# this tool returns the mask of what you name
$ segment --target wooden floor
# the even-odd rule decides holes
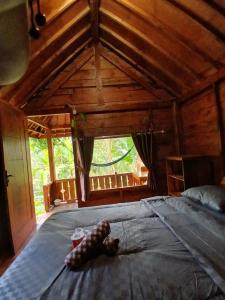
[[[1,258],[0,256],[0,275],[1,277],[6,270],[20,253],[27,244],[32,237],[37,231],[40,227],[50,216],[56,212],[73,209],[78,207],[77,203],[72,203],[70,204],[66,204],[60,205],[56,207],[49,212],[37,217],[37,226],[35,231],[31,234],[26,242],[21,248],[19,252],[15,256],[8,258]]]

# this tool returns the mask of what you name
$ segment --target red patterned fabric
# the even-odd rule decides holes
[[[104,220],[100,222],[99,222],[95,228],[87,234],[87,236],[83,239],[81,243],[68,254],[65,259],[65,264],[72,268],[76,268],[79,267],[85,262],[98,252],[98,250],[101,246],[105,238],[109,235],[110,231],[110,225],[108,221]]]

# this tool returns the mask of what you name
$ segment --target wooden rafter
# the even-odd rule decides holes
[[[160,25],[161,30],[164,30],[166,35],[176,39],[178,43],[180,43],[185,47],[189,48],[205,60],[215,67],[222,67],[223,65],[219,60],[215,59],[209,55],[203,50],[199,48],[196,44],[191,41],[187,39],[182,35],[180,34],[171,27],[170,27],[164,23],[159,19],[158,19],[156,15],[151,15],[146,12],[135,5],[130,1],[126,0],[115,0],[117,3],[121,5],[147,22],[151,21],[149,20],[151,19]]]
[[[63,85],[68,79],[78,71],[90,60],[93,55],[93,54],[90,48],[86,49],[85,49],[81,55],[77,58],[76,64],[74,64],[74,67],[65,75],[66,74],[62,74],[57,82],[53,85],[49,91],[50,92],[46,95],[45,96],[43,100],[45,102],[47,102],[49,98],[51,98],[59,87]],[[41,105],[43,104],[41,100],[41,103],[37,103],[40,105]]]
[[[141,62],[150,70],[151,70],[156,80],[169,86],[174,92],[178,91],[178,93],[187,87],[183,81],[179,78],[173,74],[152,57],[146,54],[144,50],[140,49],[135,45],[130,42],[125,38],[120,35],[113,30],[104,25],[101,24],[100,27],[102,30],[102,34],[104,38],[105,38],[117,47],[122,48],[124,52],[128,52],[133,54],[136,59],[137,63]]]
[[[68,45],[64,51],[61,49],[59,50],[59,54],[57,55],[56,53],[56,57],[50,58],[50,61],[47,63],[46,68],[41,69],[38,73],[34,75],[35,80],[36,78],[35,84],[36,82],[35,86],[34,83],[27,92],[26,90],[27,94],[25,95],[30,95],[34,90],[36,85],[38,84],[42,84],[42,80],[43,76],[49,76],[59,65],[63,64],[68,57],[72,53],[74,53],[75,54],[77,49],[75,48],[79,48],[79,43],[77,46],[76,41],[74,45],[74,43]],[[83,36],[80,41],[81,43],[81,47],[84,46],[83,41],[83,37],[86,45],[86,38]],[[31,97],[31,100],[28,105],[28,107],[33,100]]]
[[[84,35],[84,30],[88,25],[88,19],[89,7],[82,6],[79,10],[82,9],[75,17],[71,18],[71,13],[63,11],[58,17],[53,20],[42,29],[42,35],[40,39],[36,41],[32,41],[31,46],[31,55],[29,67],[25,75],[20,81],[15,84],[9,86],[4,89],[4,95],[6,99],[10,99],[13,97],[17,98],[16,94],[20,92],[21,87],[23,87],[38,70],[42,69],[46,62],[50,58],[54,58],[59,49],[64,49],[65,44],[67,44],[70,40],[74,42],[74,37],[80,38],[79,32]],[[27,95],[19,95],[18,98],[24,99]],[[75,9],[76,5],[72,5],[69,9]],[[45,74],[42,78],[46,78]]]
[[[121,57],[127,57],[128,59],[128,61],[133,61],[133,65],[135,66],[135,65],[142,68],[143,69],[145,69],[145,73],[148,73],[149,77],[152,78],[156,85],[157,86],[163,89],[172,96],[175,97],[179,97],[181,94],[180,88],[178,86],[174,87],[172,87],[168,84],[164,83],[166,82],[166,78],[164,82],[159,75],[157,77],[154,71],[154,68],[151,69],[152,68],[146,68],[146,63],[145,63],[141,54],[138,55],[137,60],[133,60],[135,59],[127,52],[121,50],[117,47],[107,40],[105,38],[101,37],[101,42],[108,48],[113,51],[117,54],[121,55]],[[150,69],[152,70],[152,72],[151,73]],[[136,55],[137,55],[136,51],[134,54],[136,53]]]
[[[225,78],[225,68],[223,68],[214,74],[210,76],[199,84],[189,93],[188,93],[179,99],[180,102],[184,102],[188,100],[201,93],[209,88],[214,84],[215,84],[221,80]]]
[[[165,0],[169,3],[181,11],[185,14],[192,18],[192,19],[198,23],[203,27],[208,30],[208,32],[216,36],[216,38],[222,42],[223,43],[225,43],[225,34],[220,30],[206,21],[200,16],[196,13],[192,11],[188,8],[183,5],[177,1],[175,0]]]
[[[149,34],[145,34],[120,17],[118,17],[113,13],[101,7],[100,11],[104,17],[102,21],[103,24],[107,23],[111,26],[114,24],[113,28],[119,26],[120,32],[122,32],[122,28],[131,34],[135,36],[137,40],[143,41],[151,50],[151,56],[155,55],[154,56],[156,61],[160,64],[165,65],[165,61],[168,69],[175,71],[180,74],[183,73],[182,80],[193,81],[199,79],[199,75],[195,72],[189,66],[184,63],[179,61],[175,55],[171,55],[164,46],[160,46],[153,40]]]
[[[138,15],[131,12],[122,5],[118,5],[115,1],[110,2],[106,1],[100,8],[101,23],[105,23],[105,16],[113,20],[128,29],[135,30],[135,34],[146,40],[148,44],[152,45],[162,53],[163,53],[178,65],[182,67],[186,72],[188,72],[197,79],[202,79],[202,76],[198,73],[201,71],[198,66],[205,63],[200,56],[196,55],[193,51],[185,47],[174,38],[167,36],[166,32],[160,28],[158,22],[153,22],[153,18],[149,18],[148,22],[138,16]],[[197,61],[197,67],[195,65]]]
[[[146,69],[139,65],[137,65],[135,61],[134,61],[123,53],[123,52],[116,48],[112,45],[102,38],[101,39],[101,43],[108,49],[114,53],[124,61],[134,68],[139,72],[148,78],[149,83],[157,89],[161,89],[164,87],[162,87],[153,79],[151,75]]]
[[[225,10],[223,6],[219,5],[219,3],[214,2],[216,1],[210,0],[202,0],[209,5],[209,6],[215,10],[220,14],[225,17]]]
[[[100,49],[98,43],[97,45],[96,43],[93,49],[94,49],[94,59],[96,75],[96,89],[98,101],[99,106],[104,104],[104,99],[102,93],[103,83],[102,85],[101,70],[100,52]]]
[[[34,129],[31,129],[29,128],[27,129],[29,134],[31,133],[32,136],[40,138],[38,137],[43,136],[44,136],[44,133],[42,133]]]
[[[84,28],[88,20],[88,15],[90,11],[89,7],[88,6],[80,12],[71,20],[66,21],[63,19],[55,20],[57,23],[57,21],[61,21],[61,25],[57,31],[52,35],[52,30],[48,30],[45,34],[45,36],[44,40],[36,50],[36,47],[33,51],[31,59],[32,61],[34,60],[36,56],[40,56],[41,54],[54,48],[54,51],[58,44],[59,45],[66,40],[70,39],[74,34],[74,33],[80,31],[78,30]],[[75,7],[71,7],[71,9],[75,9]],[[46,30],[48,29],[47,27]]]
[[[102,114],[113,113],[124,112],[149,110],[150,108],[155,109],[164,109],[170,107],[171,107],[171,101],[155,102],[148,102],[144,103],[136,102],[137,103],[132,102],[128,104],[124,101],[121,100],[120,104],[108,103],[110,104],[105,104],[101,106],[87,106],[86,104],[82,106],[76,106],[77,112],[84,113],[88,115],[91,114]],[[66,113],[70,113],[70,110],[64,106],[59,106],[61,107],[51,108],[39,108],[32,110],[26,112],[27,116],[32,117],[38,117],[36,116],[42,117],[46,115],[56,115]]]
[[[89,0],[89,3],[91,11],[91,17],[92,33],[93,41],[94,43],[98,43],[99,39],[99,12],[100,0]]]
[[[129,66],[128,67],[124,61],[123,61],[117,56],[113,53],[110,53],[110,54],[103,48],[102,47],[100,53],[102,57],[103,57],[112,64],[119,69],[125,74],[137,82],[144,88],[152,94],[158,99],[161,99],[162,101],[162,96],[160,92],[152,86],[152,84],[147,80],[140,76],[135,72],[132,71]]]
[[[36,72],[25,81],[20,89],[18,89],[18,92],[15,92],[13,97],[10,100],[11,103],[15,105],[20,106],[26,102],[27,98],[34,90],[37,84],[40,84],[44,78],[48,76],[51,72],[66,60],[68,56],[75,52],[81,46],[86,42],[89,37],[90,24],[70,40],[65,43],[64,46],[57,50],[54,55],[48,58]],[[20,101],[17,100],[20,99]]]
[[[43,128],[47,130],[49,130],[49,126],[48,128],[47,124],[43,123],[40,121],[34,120],[30,118],[28,118],[28,121],[34,124]]]
[[[32,98],[35,98],[35,94],[40,90],[45,88],[46,84],[47,86],[51,80],[55,80],[54,79],[61,71],[67,67],[67,65],[71,63],[81,52],[89,44],[91,40],[89,38],[86,42],[76,49],[78,50],[76,51],[70,55],[58,66],[54,69],[38,84],[36,86],[28,96],[28,101],[22,105],[21,106],[20,108],[23,109],[28,105],[31,100],[32,102]]]
[[[53,127],[50,129],[56,131],[65,130],[71,130],[71,127],[67,126],[69,125],[67,124],[63,125],[60,126],[58,124],[57,127]]]

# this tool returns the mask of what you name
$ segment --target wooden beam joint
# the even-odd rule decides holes
[[[89,0],[89,3],[91,11],[91,19],[92,33],[93,41],[96,45],[99,41],[99,14],[100,0]]]

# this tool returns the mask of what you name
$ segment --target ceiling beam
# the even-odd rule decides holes
[[[110,53],[103,48],[101,48],[100,53],[103,58],[104,58],[113,65],[120,70],[129,77],[137,82],[144,88],[148,91],[158,99],[163,100],[160,91],[154,88],[149,81],[142,76],[143,77],[140,76],[135,72],[131,70],[130,66],[129,66],[116,55],[113,53],[112,52]]]
[[[220,14],[225,17],[225,8],[223,6],[216,2],[212,0],[203,0],[205,3],[216,11]]]
[[[35,94],[38,93],[39,90],[44,89],[46,85],[48,85],[50,81],[54,80],[54,78],[76,58],[86,46],[90,43],[91,39],[88,39],[86,42],[79,47],[78,47],[76,52],[70,55],[57,67],[53,70],[38,84],[35,87],[32,91],[28,96],[28,101],[19,107],[22,109],[31,101],[32,101],[32,98],[35,98]]]
[[[91,13],[91,18],[92,34],[94,44],[99,42],[99,12],[100,0],[89,0],[89,2]]]
[[[36,48],[32,50],[34,51],[31,58],[32,62],[34,60],[36,56],[40,56],[41,54],[45,52],[53,49],[53,51],[56,49],[61,40],[64,41],[70,39],[74,34],[79,32],[83,27],[85,27],[88,21],[88,16],[90,12],[90,8],[87,6],[86,8],[81,11],[75,16],[69,20],[63,18],[56,21],[59,22],[55,24],[55,30],[45,27],[43,28],[47,31],[42,33],[40,40],[35,41]],[[75,10],[77,8],[75,7],[71,7],[71,9]],[[40,44],[36,45],[37,41]]]
[[[209,33],[214,35],[217,39],[218,40],[224,44],[225,42],[225,34],[220,30],[205,20],[200,16],[194,12],[177,1],[175,0],[166,0],[166,1],[179,10],[190,17],[199,24],[206,29]]]
[[[145,111],[151,109],[164,109],[170,107],[171,107],[171,101],[157,102],[148,102],[144,103],[136,102],[137,103],[130,102],[128,103],[121,100],[121,104],[104,104],[104,106],[89,106],[85,105],[81,106],[76,105],[76,109],[78,113],[84,113],[88,115],[91,114],[103,114],[123,112],[138,111]],[[29,117],[33,117],[37,116],[41,117],[47,115],[56,115],[63,114],[67,113],[67,114],[71,112],[70,109],[64,106],[59,106],[61,107],[54,107],[56,108],[51,107],[47,108],[40,108],[35,110],[25,111],[26,115]]]
[[[66,42],[71,39],[72,40],[74,36],[79,34],[86,26],[87,21],[87,17],[90,10],[88,6],[87,7],[70,20],[68,20],[69,16],[65,15],[60,16],[60,18],[57,18],[58,24],[54,22],[49,24],[42,29],[42,34],[39,40],[32,41],[31,46],[31,57],[28,70],[21,80],[14,84],[4,88],[4,95],[6,99],[11,99],[20,89],[26,81],[30,81],[31,76],[32,76],[44,65],[46,60],[51,57],[55,55],[56,49],[63,48]],[[71,6],[71,10],[75,8]]]
[[[51,127],[52,132],[53,131],[68,130],[71,130],[71,128],[72,127],[68,126],[68,124],[64,124],[66,125],[60,125],[62,126],[57,125],[57,127],[52,126],[54,127]]]
[[[39,135],[44,135],[44,133],[42,133],[33,129],[28,128],[27,131],[28,129],[28,134],[31,133],[32,133],[31,137],[33,135],[38,138],[41,136]]]
[[[151,85],[155,87],[155,89],[162,89],[163,87],[157,82],[152,77],[150,73],[145,68],[141,66],[136,64],[136,62],[126,55],[123,52],[116,48],[105,40],[106,39],[101,38],[101,43],[108,49],[114,53],[124,61],[134,68],[136,70],[145,76],[151,84]]]
[[[116,53],[120,53],[122,56],[126,56],[133,61],[135,65],[142,66],[140,67],[145,68],[151,78],[156,82],[156,86],[158,86],[164,89],[171,95],[174,97],[179,97],[182,93],[180,87],[175,83],[169,79],[168,80],[167,76],[163,76],[160,72],[145,60],[141,53],[137,53],[133,47],[134,46],[129,47],[129,45],[124,44],[121,40],[117,42],[117,44],[121,43],[121,47],[116,45],[113,42],[113,38],[109,43],[108,38],[106,41],[105,37],[101,37],[101,42]]]
[[[182,103],[187,101],[192,98],[208,89],[209,88],[214,84],[224,79],[225,79],[225,67],[223,68],[214,74],[210,76],[195,87],[192,92],[188,93],[179,99],[178,98],[178,102]]]
[[[14,97],[9,101],[13,104],[19,106],[23,105],[27,100],[30,94],[32,94],[35,89],[37,85],[43,82],[43,78],[47,77],[51,72],[65,61],[71,54],[76,52],[78,48],[85,44],[89,38],[90,25],[89,25],[81,31],[79,34],[74,36],[74,38],[65,43],[64,46],[57,50],[54,55],[48,58],[42,66],[29,78],[22,84],[21,89],[18,89],[18,92],[15,92]]]
[[[127,28],[131,27],[132,30],[134,30],[150,44],[166,55],[168,57],[193,75],[198,79],[204,79],[199,73],[203,70],[198,68],[200,64],[205,64],[204,60],[192,50],[186,47],[170,35],[169,36],[158,22],[153,22],[153,18],[150,17],[147,22],[136,14],[130,11],[126,7],[119,5],[115,1],[107,2],[104,1],[102,6],[100,8],[100,15],[101,23],[105,23],[105,17],[108,16],[108,18],[113,18],[115,22],[120,24]]]
[[[28,122],[29,122],[38,126],[42,127],[44,129],[49,130],[49,126],[48,128],[47,124],[42,123],[41,121],[37,121],[30,118],[28,118]]]
[[[101,70],[101,64],[100,51],[99,44],[95,44],[93,48],[94,52],[94,60],[96,75],[96,87],[97,97],[98,105],[103,105],[104,103],[104,98],[102,92],[103,85],[102,81]]]
[[[120,31],[122,36],[122,29],[130,33],[135,36],[134,40],[138,40],[142,41],[147,44],[148,49],[150,49],[149,54],[150,56],[154,57],[157,62],[165,67],[165,61],[167,65],[167,68],[175,72],[175,71],[179,74],[183,73],[182,79],[187,81],[189,86],[191,81],[202,79],[191,67],[178,59],[176,55],[172,54],[168,50],[165,46],[165,43],[161,46],[157,43],[156,38],[152,38],[152,29],[150,35],[148,31],[144,31],[139,28],[135,27],[135,22],[132,26],[130,23],[131,19],[129,19],[129,23],[120,17],[104,8],[101,8],[100,11],[102,15],[102,24],[107,25],[114,28],[118,27],[116,32]]]
[[[161,83],[163,82],[165,86],[166,85],[170,86],[174,92],[178,92],[186,89],[191,85],[187,86],[177,75],[173,74],[166,68],[159,63],[159,62],[149,55],[147,55],[146,51],[138,48],[138,47],[111,29],[106,26],[102,24],[100,26],[102,33],[103,38],[108,40],[112,44],[113,44],[120,49],[126,53],[127,51],[133,54],[135,58],[134,60],[138,63],[142,61],[147,69],[151,70],[153,77]]]
[[[150,14],[143,10],[138,7],[130,1],[128,0],[115,0],[116,2],[124,7],[133,13],[134,13],[140,17],[144,20],[149,23],[150,21],[157,24],[161,30],[165,31],[166,35],[176,39],[178,43],[180,43],[185,47],[193,51],[200,56],[206,61],[212,65],[217,68],[221,67],[224,65],[217,59],[215,59],[209,55],[197,45],[190,40],[186,38],[171,27],[164,23],[154,15]]]
[[[53,84],[51,88],[48,93],[49,94],[44,95],[39,101],[35,101],[35,107],[40,106],[41,106],[45,103],[47,103],[48,99],[52,97],[57,90],[61,86],[73,75],[78,71],[90,60],[93,55],[91,48],[87,48],[89,49],[85,49],[82,53],[76,60],[76,64],[74,64],[73,68],[65,74],[62,74],[58,79],[60,80],[56,81],[54,85]],[[33,101],[30,101],[28,108],[33,105]]]

